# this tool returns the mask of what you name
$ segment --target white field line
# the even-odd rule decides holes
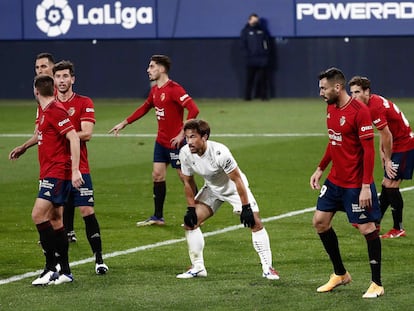
[[[110,258],[125,255],[155,248],[168,245],[184,242],[186,238],[181,238],[179,239],[175,239],[158,242],[153,244],[145,245],[121,251],[117,251],[103,255],[103,258]],[[263,223],[269,222],[302,214],[314,211],[316,206],[307,208],[301,210],[293,211],[287,213],[266,218],[262,219]],[[39,271],[29,272],[23,274],[10,277],[9,278],[0,280],[0,285],[2,285],[21,280],[27,278],[37,276],[44,270],[37,270]],[[208,237],[237,230],[245,227],[241,224],[228,227],[219,230],[203,233],[204,237]],[[95,258],[91,257],[85,259],[69,263],[71,267],[80,265],[91,262],[94,262]],[[414,190],[414,186],[399,189],[402,192]]]
[[[239,133],[235,134],[231,133],[226,133],[222,134],[212,134],[211,137],[309,137],[314,136],[316,137],[327,136],[327,134],[321,133]],[[22,134],[12,133],[8,134],[4,133],[0,133],[0,137],[8,138],[9,137],[31,137],[33,134]],[[120,134],[118,137],[122,138],[123,137],[156,137],[156,134]],[[113,137],[113,134],[100,134],[94,133],[92,137]]]

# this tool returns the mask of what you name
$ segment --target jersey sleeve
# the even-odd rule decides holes
[[[94,103],[93,102],[90,98],[86,97],[84,101],[81,113],[80,119],[81,123],[82,121],[86,121],[94,123],[96,122],[95,117]]]
[[[62,135],[64,135],[71,130],[75,128],[74,127],[69,118],[69,116],[66,111],[66,110],[58,108],[54,108],[53,113],[48,114],[48,115],[50,122],[55,129]]]
[[[363,179],[362,183],[369,184],[373,182],[373,175],[375,158],[374,139],[374,132],[373,127],[371,121],[371,115],[368,109],[361,109],[357,115],[357,119],[358,131],[362,147],[364,151],[363,164]]]
[[[185,146],[181,148],[179,155],[181,171],[183,175],[188,176],[192,176],[194,173],[190,165],[189,164],[189,160],[187,156],[187,154],[185,150],[188,147],[186,146]]]
[[[145,102],[139,107],[129,116],[126,119],[128,123],[129,124],[130,124],[141,118],[143,116],[150,110],[152,109],[154,105],[152,100],[154,87],[152,87],[150,92]]]
[[[384,101],[388,101],[384,98],[382,98],[378,96],[372,96],[370,99],[370,110],[372,121],[372,122],[378,130],[382,130],[388,123],[387,124],[386,112],[384,104]]]
[[[223,145],[222,145],[219,151],[217,151],[218,156],[217,157],[217,162],[219,166],[223,169],[226,174],[228,174],[238,167],[238,165],[235,159],[228,148]]]

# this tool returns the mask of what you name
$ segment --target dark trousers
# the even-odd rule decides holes
[[[253,98],[259,98],[263,100],[268,100],[268,76],[267,67],[247,66],[247,74],[245,92],[245,100],[250,100]]]

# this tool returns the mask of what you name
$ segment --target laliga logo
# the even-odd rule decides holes
[[[55,37],[61,35],[66,34],[70,27],[73,17],[73,13],[66,0],[43,0],[42,3],[37,6],[36,10],[36,14],[37,26],[42,32],[46,33],[48,37]]]

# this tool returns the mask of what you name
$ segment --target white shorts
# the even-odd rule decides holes
[[[236,191],[230,194],[223,195],[213,192],[212,189],[205,185],[204,185],[200,191],[196,194],[195,200],[200,202],[206,205],[215,213],[225,201],[229,203],[233,206],[233,213],[239,215],[242,210],[242,204],[238,192]],[[253,212],[259,212],[259,208],[255,199],[249,188],[246,188],[248,195],[249,202]]]

